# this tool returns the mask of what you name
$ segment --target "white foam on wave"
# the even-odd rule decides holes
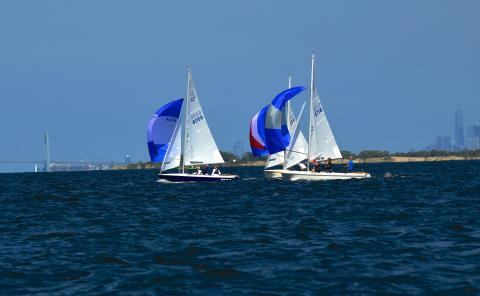
[[[163,179],[158,179],[157,182],[160,183],[169,184],[184,183],[183,181],[176,181],[176,182]]]

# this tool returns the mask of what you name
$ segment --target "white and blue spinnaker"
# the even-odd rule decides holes
[[[284,90],[275,97],[269,105],[261,109],[252,119],[250,125],[250,140],[253,156],[263,156],[267,154],[271,155],[285,150],[289,146],[291,138],[288,126],[288,120],[284,113],[286,103],[295,96],[302,92],[305,88],[301,86],[297,86]]]
[[[150,119],[147,126],[147,143],[151,162],[155,163],[164,162],[168,150],[178,128],[180,115],[184,99],[182,98],[168,103],[157,110]]]

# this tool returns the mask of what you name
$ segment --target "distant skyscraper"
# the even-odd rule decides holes
[[[455,146],[454,150],[462,150],[465,146],[465,140],[464,127],[463,114],[462,109],[458,108],[455,113],[454,124],[454,132]]]

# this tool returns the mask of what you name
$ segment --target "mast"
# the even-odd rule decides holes
[[[286,110],[287,128],[289,131],[290,129],[290,101],[291,100],[287,101],[285,109]],[[287,155],[287,150],[284,150],[284,159],[283,168],[285,171],[286,167]],[[290,90],[292,83],[291,74],[288,77],[288,87]]]
[[[44,136],[45,144],[45,170],[46,172],[50,172],[50,146],[49,135],[48,131],[46,131]]]
[[[190,71],[190,67],[188,67],[187,72],[187,93],[185,103],[185,109],[183,121],[183,130],[182,137],[181,150],[182,160],[181,169],[182,173],[185,173],[185,156],[187,137],[187,132],[188,110],[189,100],[190,80],[190,75],[191,77]]]
[[[291,100],[287,101],[286,106],[286,108],[288,116],[289,116],[290,112],[290,101]],[[292,86],[292,82],[291,75],[289,75],[288,78],[288,88],[290,89]],[[289,124],[289,121],[286,123]]]
[[[287,119],[288,119],[287,122],[287,127],[290,128],[290,101],[291,100],[287,101],[286,105]],[[292,86],[292,82],[291,75],[289,75],[288,78],[288,88],[290,89]]]
[[[312,130],[312,106],[313,102],[314,72],[314,55],[312,52],[311,61],[311,70],[310,97],[309,118],[309,127],[308,142],[307,163],[307,171],[310,171],[310,158]]]

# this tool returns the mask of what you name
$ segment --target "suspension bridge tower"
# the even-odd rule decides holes
[[[46,131],[44,136],[45,148],[45,170],[46,172],[50,172],[50,144],[49,135],[48,131]]]

